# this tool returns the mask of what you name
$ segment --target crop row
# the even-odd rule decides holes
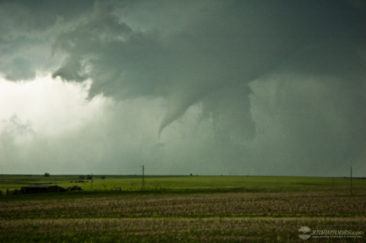
[[[54,200],[44,200],[0,201],[0,219],[53,218],[109,218],[132,217],[213,217],[217,216],[226,217],[257,216],[366,216],[366,196],[347,196],[323,192],[311,193],[226,193],[204,194],[187,194],[183,195],[175,194],[158,194],[127,196],[120,195],[96,198],[74,198]]]

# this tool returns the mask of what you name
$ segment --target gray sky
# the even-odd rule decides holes
[[[158,174],[195,174],[290,175],[345,176],[351,163],[357,176],[366,176],[366,2],[361,0],[239,1],[230,0],[154,1],[35,1],[0,0],[0,173],[88,173],[127,174],[139,173],[141,164],[145,164],[147,173]]]

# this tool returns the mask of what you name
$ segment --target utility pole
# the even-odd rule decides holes
[[[93,176],[91,173],[90,178],[90,184],[91,182],[90,186],[91,184],[91,190],[93,190]]]
[[[142,190],[144,190],[144,165],[142,165]]]
[[[352,166],[350,166],[350,193],[352,196]]]

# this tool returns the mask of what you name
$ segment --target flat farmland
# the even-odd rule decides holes
[[[208,242],[221,241],[238,242],[242,241],[293,242],[304,242],[299,237],[298,229],[303,225],[312,229],[365,232],[366,228],[366,181],[362,179],[354,179],[351,195],[348,179],[342,178],[271,177],[146,177],[146,187],[142,190],[139,178],[115,177],[102,179],[94,179],[93,184],[98,188],[98,184],[109,184],[111,189],[99,190],[88,186],[92,182],[81,182],[86,190],[80,192],[4,195],[0,198],[0,242],[32,242],[36,241],[55,242],[90,242],[179,241]],[[56,179],[51,177],[43,179],[45,183],[72,184],[75,178],[65,177]],[[365,238],[362,234],[349,238],[325,239],[340,242],[363,242]],[[21,178],[14,177],[17,183],[2,184],[3,187],[18,185]],[[324,242],[324,238],[312,237],[311,241]],[[43,176],[36,181],[42,183]],[[4,176],[3,181],[12,179]],[[130,185],[129,189],[124,189],[126,185]]]

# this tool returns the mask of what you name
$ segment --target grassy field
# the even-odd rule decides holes
[[[353,179],[352,196],[350,192],[349,179],[345,178],[293,177],[248,177],[204,176],[146,177],[143,191],[140,177],[106,176],[93,176],[93,180],[82,179],[78,176],[18,176],[2,175],[0,179],[0,188],[2,192],[15,190],[24,185],[43,184],[55,184],[65,187],[77,185],[83,188],[83,192],[74,192],[16,195],[4,195],[0,197],[0,242],[43,242],[123,242],[146,241],[160,242],[187,241],[211,242],[220,241],[239,242],[243,241],[274,242],[304,242],[299,237],[298,229],[302,226],[307,226],[314,230],[331,230],[359,232],[358,237],[348,238],[316,238],[316,234],[309,241],[364,242],[365,238],[360,232],[366,231],[366,179]]]
[[[251,176],[145,176],[145,182],[144,191],[202,191],[206,192],[211,191],[251,191],[255,192],[304,191],[319,191],[334,190],[338,192],[349,192],[349,178],[300,177]],[[85,175],[83,179],[76,175],[54,175],[49,177],[45,177],[41,175],[0,175],[0,190],[4,191],[18,189],[22,186],[29,185],[58,185],[66,188],[75,185],[79,186],[86,191],[141,191],[142,187],[142,181],[141,176],[108,176],[94,175],[92,180],[87,180]],[[366,187],[366,179],[354,178],[352,182],[354,192],[359,190],[363,191]]]

